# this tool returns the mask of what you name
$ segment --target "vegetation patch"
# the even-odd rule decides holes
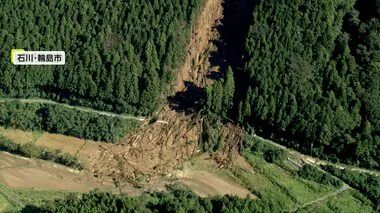
[[[35,209],[45,212],[99,212],[174,212],[229,212],[233,211],[246,212],[258,211],[271,212],[277,212],[281,210],[279,208],[265,201],[257,200],[253,200],[248,198],[242,199],[235,196],[219,196],[207,198],[202,198],[187,190],[175,188],[169,188],[169,192],[157,192],[143,195],[139,197],[130,197],[126,195],[117,195],[101,192],[94,192],[80,196],[69,196],[68,198],[51,203]]]
[[[32,143],[18,144],[7,138],[0,136],[0,150],[30,158],[36,158],[50,161],[80,170],[84,168],[84,164],[77,157],[67,153],[63,153],[58,150],[53,150],[45,147],[41,147],[37,146]]]
[[[10,211],[10,210],[12,207],[11,203],[2,195],[0,193],[0,212],[5,212]]]
[[[380,211],[380,177],[358,171],[354,171],[347,169],[343,169],[337,168],[331,165],[325,165],[327,166],[322,166],[323,169],[334,175],[338,177],[354,188],[355,188],[361,192],[365,195],[373,202],[374,206],[374,210],[379,211]]]
[[[97,141],[115,142],[119,140],[129,131],[133,129],[138,125],[137,121],[124,119],[88,112],[84,112],[73,109],[69,109],[62,106],[56,105],[33,103],[21,103],[17,101],[12,102],[0,103],[0,125],[9,128],[15,128],[23,130],[36,131],[45,131],[67,135],[85,139],[89,139]]]
[[[328,173],[324,172],[313,166],[306,164],[308,165],[304,165],[298,172],[299,177],[319,183],[326,185],[330,185],[336,187],[341,187],[343,182],[335,178]]]
[[[287,168],[289,165],[285,162],[279,165],[266,162],[262,157],[245,151],[242,156],[252,165],[254,172],[245,174],[240,172],[234,172],[234,176],[238,177],[238,179],[242,179],[246,182],[250,184],[254,194],[255,194],[261,199],[270,201],[275,203],[284,209],[288,209],[289,210],[323,196],[337,189],[337,187],[327,184],[323,184],[319,183],[314,180],[305,179],[298,176],[296,172]]]
[[[302,213],[311,212],[315,213],[330,212],[343,212],[347,213],[368,212],[373,212],[372,205],[371,201],[367,199],[364,195],[359,192],[355,190],[349,190],[328,199],[321,201],[306,207],[302,209],[297,210],[297,213]]]
[[[46,204],[46,203],[53,202],[56,200],[61,200],[65,198],[70,195],[72,196],[76,195],[80,195],[80,193],[67,192],[63,191],[49,191],[41,190],[21,189],[14,189],[13,188],[12,193],[16,198],[27,206],[29,206],[40,207]]]

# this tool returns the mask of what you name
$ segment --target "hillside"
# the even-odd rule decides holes
[[[251,25],[245,42],[244,63],[241,68],[234,67],[236,91],[231,89],[232,72],[208,90],[210,94],[208,100],[210,112],[231,118],[243,126],[253,126],[259,134],[300,150],[305,153],[327,159],[349,163],[371,168],[380,168],[380,107],[379,30],[379,6],[373,1],[362,3],[354,1],[329,0],[319,1],[294,1],[273,0],[261,2],[254,10]],[[230,101],[227,108],[225,100]]]
[[[0,41],[1,45],[0,80],[0,97],[28,98],[33,97],[45,98],[76,105],[86,106],[102,110],[123,113],[146,115],[155,112],[169,89],[174,76],[174,69],[179,67],[184,59],[192,25],[202,4],[202,0],[168,1],[151,1],[147,0],[129,1],[114,0],[110,1],[89,1],[85,3],[71,0],[67,1],[56,0],[47,2],[29,0],[22,3],[5,3],[0,8]],[[9,59],[10,49],[23,49],[31,51],[47,51],[58,50],[66,52],[67,63],[63,66],[14,66]]]
[[[272,212],[373,212],[379,211],[380,127],[380,83],[379,32],[380,6],[373,0],[365,3],[353,0],[291,1],[277,0],[260,1],[248,0],[138,0],[84,1],[28,1],[25,5],[13,0],[0,7],[0,45],[6,48],[0,51],[0,95],[0,211],[43,212]],[[66,66],[14,66],[9,60],[9,50],[14,48],[33,50],[65,50],[67,59]]]

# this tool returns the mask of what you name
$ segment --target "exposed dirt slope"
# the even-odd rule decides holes
[[[184,64],[178,71],[176,81],[174,87],[175,92],[182,91],[185,89],[184,81],[188,81],[193,83],[199,87],[204,87],[206,84],[206,77],[209,71],[211,71],[209,66],[210,66],[209,58],[212,52],[216,51],[216,47],[211,40],[218,39],[218,32],[217,27],[221,24],[220,21],[223,17],[223,11],[222,0],[205,0],[204,8],[203,9],[196,24],[195,25],[192,30],[192,34],[190,40],[188,53]]]

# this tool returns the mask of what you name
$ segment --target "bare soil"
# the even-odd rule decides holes
[[[200,196],[204,197],[212,195],[213,196],[231,194],[235,195],[241,198],[245,198],[247,196],[254,198],[251,192],[243,187],[237,184],[219,177],[207,171],[201,170],[185,170],[177,173],[176,175],[179,179],[182,182],[189,187],[196,193]]]
[[[207,74],[212,71],[218,71],[218,67],[213,70],[211,69],[209,60],[212,52],[218,51],[212,40],[218,38],[218,32],[217,28],[221,23],[220,21],[223,17],[223,11],[222,0],[205,0],[204,7],[199,17],[197,22],[193,27],[189,45],[188,54],[184,64],[178,71],[176,80],[174,87],[175,92],[186,90],[184,82],[187,81],[194,83],[197,87],[203,87],[208,84],[209,79],[206,78]]]
[[[217,176],[207,171],[203,170],[189,168],[184,170],[174,170],[171,178],[162,178],[156,179],[138,188],[129,185],[125,185],[119,188],[112,183],[99,183],[98,179],[89,174],[87,171],[74,171],[69,168],[51,163],[32,159],[21,158],[4,152],[0,152],[0,183],[10,188],[21,189],[56,190],[79,192],[87,192],[96,189],[117,193],[121,191],[131,196],[139,195],[147,191],[161,191],[165,190],[167,184],[177,183],[181,183],[187,186],[200,196],[209,196],[229,194],[236,195],[243,198],[248,195],[254,197],[250,192],[239,185],[223,178]],[[200,158],[199,160],[205,160]]]
[[[68,168],[50,163],[36,160],[17,157],[0,151],[0,182],[6,186],[12,188],[32,188],[43,189],[85,192],[96,188],[109,190],[115,187],[112,185],[102,185],[98,184],[84,173],[82,172],[76,172]]]

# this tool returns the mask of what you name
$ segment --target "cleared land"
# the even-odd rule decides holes
[[[111,183],[107,184],[97,182],[98,180],[85,172],[77,172],[65,167],[46,162],[30,159],[21,158],[0,151],[0,182],[7,187],[15,189],[25,189],[54,190],[80,192],[86,192],[95,189],[100,189],[108,191],[118,192],[119,189]],[[188,186],[201,196],[232,194],[242,197],[244,197],[251,192],[227,179],[221,178],[206,171],[196,170],[198,171],[186,170],[186,172],[179,171],[174,173],[183,175],[175,175],[171,178],[162,178],[145,185],[138,189],[128,186],[124,186],[119,190],[132,196],[141,194],[145,191],[156,190],[164,190],[166,184],[178,182],[183,183]],[[187,183],[197,183],[192,185]]]
[[[72,154],[76,154],[81,147],[87,142],[85,141],[77,138],[64,136],[56,134],[44,133],[41,137],[36,140],[35,145],[41,146],[45,146],[50,148],[62,150],[64,152]]]
[[[27,159],[14,156],[0,151],[0,182],[6,186],[12,188],[26,188],[47,189],[73,191],[88,191],[97,188],[111,189],[114,186],[110,185],[109,186],[97,184],[95,180],[91,180],[83,173],[74,171],[66,167],[56,165],[52,163],[40,161],[32,159]]]
[[[201,196],[205,197],[211,195],[221,195],[232,194],[242,198],[249,196],[252,198],[256,197],[248,190],[242,186],[233,182],[233,181],[223,178],[219,177],[216,175],[204,170],[189,170],[183,169],[185,170],[179,171],[176,175],[180,181],[191,188],[194,192]]]

